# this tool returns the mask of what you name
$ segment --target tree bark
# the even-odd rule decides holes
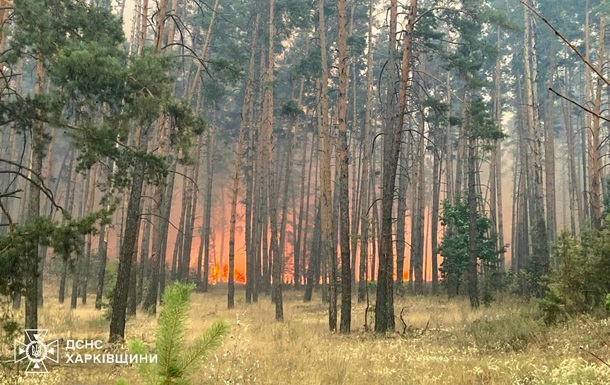
[[[477,217],[476,176],[477,172],[476,165],[476,139],[469,133],[468,148],[468,200],[469,222],[469,255],[468,278],[468,291],[471,308],[479,308],[478,280],[478,257],[477,242],[478,238]]]
[[[328,83],[328,72],[327,51],[324,0],[318,0],[319,23],[318,28],[320,41],[321,57],[320,100],[321,107],[318,131],[318,151],[321,156],[320,160],[321,200],[320,198],[321,210],[322,255],[327,266],[331,269],[329,310],[329,327],[330,331],[336,331],[337,327],[336,278],[336,258],[335,245],[333,239],[333,209],[331,181],[331,159],[332,153],[331,134],[329,120]]]
[[[540,133],[538,113],[537,82],[538,73],[537,68],[535,25],[527,12],[525,12],[525,40],[524,51],[525,73],[525,83],[527,115],[530,136],[528,149],[531,156],[530,180],[532,184],[532,207],[530,207],[534,221],[531,235],[536,239],[532,244],[532,267],[534,276],[536,280],[549,271],[549,249],[544,204],[542,150],[540,140]],[[536,294],[541,295],[542,288],[538,288]],[[530,60],[530,50],[532,54]]]
[[[410,0],[410,7],[408,17],[408,24],[404,27],[406,32],[403,44],[403,52],[401,64],[401,73],[398,94],[398,107],[396,113],[397,117],[387,124],[384,140],[383,169],[383,185],[381,205],[382,209],[377,293],[377,299],[375,317],[375,332],[384,332],[394,329],[393,272],[392,212],[396,174],[401,142],[401,137],[407,100],[408,85],[410,76],[413,32],[418,3],[417,0]],[[397,1],[392,0],[391,11],[391,29],[396,27]],[[393,39],[390,35],[390,56],[394,48]]]
[[[82,274],[83,273],[82,291],[81,304],[86,305],[87,301],[88,289],[88,285],[90,269],[90,264],[92,249],[92,236],[90,233],[87,238],[85,257]],[[88,194],[86,210],[85,214],[89,214],[93,212],[93,209],[95,201],[95,195],[97,176],[97,166],[94,165],[90,172],[92,175],[92,181],[90,185],[90,190],[86,192]]]
[[[349,201],[349,184],[348,163],[349,150],[347,138],[348,60],[346,20],[347,7],[346,0],[337,0],[338,26],[338,60],[339,82],[337,106],[338,130],[338,169],[340,218],[339,216],[341,255],[341,311],[340,332],[347,335],[350,331],[351,325],[351,286],[352,282],[350,244]]]
[[[591,210],[591,223],[593,228],[597,229],[601,228],[602,222],[602,196],[601,185],[602,183],[600,159],[601,161],[600,146],[600,115],[602,111],[602,90],[603,84],[602,80],[598,76],[595,91],[595,97],[593,103],[595,113],[592,117],[592,128],[589,132],[589,186]],[[605,61],[604,49],[605,39],[605,18],[601,15],[599,25],[598,70],[602,71]]]
[[[368,13],[369,17],[367,42],[366,91],[366,100],[364,130],[362,139],[363,145],[363,156],[361,160],[362,166],[362,176],[360,182],[360,190],[362,195],[360,199],[360,257],[359,266],[358,303],[364,302],[366,297],[367,271],[369,244],[369,234],[370,222],[369,209],[370,205],[369,192],[370,188],[369,175],[369,170],[371,162],[371,117],[373,89],[373,76],[372,72],[373,62],[373,51],[372,36],[373,14],[374,2],[370,0]]]
[[[126,312],[127,300],[129,288],[133,257],[136,247],[139,226],[138,225],[140,214],[140,206],[143,187],[143,171],[140,164],[136,164],[130,191],[125,224],[125,229],[117,273],[117,279],[113,299],[111,320],[109,342],[118,342],[123,340],[125,335]],[[140,121],[137,124],[135,135],[136,148],[145,149],[147,142],[147,137],[141,132]],[[163,121],[160,125],[164,125]]]

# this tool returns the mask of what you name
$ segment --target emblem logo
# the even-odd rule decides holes
[[[47,343],[45,340],[49,330],[44,329],[26,329],[26,343],[14,339],[14,361],[18,362],[28,359],[28,364],[25,371],[27,373],[48,373],[45,363],[46,360],[53,362],[58,363],[59,359],[59,340],[54,340]]]

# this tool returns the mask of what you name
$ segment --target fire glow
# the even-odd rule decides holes
[[[213,266],[211,270],[209,280],[210,278],[210,284],[214,285],[215,284],[221,282],[228,282],[229,268],[227,264],[226,264],[221,267],[218,264]],[[234,272],[234,279],[235,283],[242,284],[246,284],[246,278],[244,273],[237,269],[234,269],[233,274]]]

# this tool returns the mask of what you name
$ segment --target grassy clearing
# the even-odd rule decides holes
[[[216,287],[212,293],[193,295],[188,329],[194,338],[220,317],[232,323],[232,335],[195,376],[194,384],[292,384],[307,385],[348,384],[352,385],[397,384],[529,384],[535,385],[610,384],[610,370],[579,348],[583,347],[603,358],[610,357],[610,349],[604,345],[603,339],[610,339],[610,322],[575,319],[564,325],[548,328],[540,321],[535,304],[508,298],[501,299],[487,308],[471,311],[466,300],[460,299],[449,301],[443,298],[411,297],[396,302],[397,314],[404,307],[404,319],[408,326],[406,335],[396,334],[380,336],[364,331],[364,306],[356,304],[353,311],[353,332],[349,337],[327,332],[326,306],[317,301],[307,304],[302,302],[298,293],[288,291],[285,303],[285,323],[275,323],[273,305],[266,297],[256,305],[246,306],[243,302],[243,293],[238,290],[236,308],[231,311],[226,310],[226,296],[221,288]],[[53,338],[78,339],[107,338],[108,327],[100,312],[94,310],[92,302],[71,312],[66,305],[59,306],[50,298],[41,312],[41,328],[48,328]],[[122,377],[132,384],[140,384],[136,368],[120,365],[81,365],[64,364],[51,367],[50,374],[22,376],[18,384],[73,385],[113,385]],[[128,321],[127,339],[140,339],[154,347],[156,319],[142,315]],[[396,328],[402,332],[402,325],[398,320]]]

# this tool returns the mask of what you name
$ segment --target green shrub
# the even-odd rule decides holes
[[[539,307],[543,314],[543,318],[546,325],[552,325],[560,321],[565,320],[567,313],[566,314],[564,303],[565,301],[558,289],[552,286],[551,286],[547,292],[546,292],[544,297],[538,300]]]
[[[518,351],[522,351],[531,343],[537,341],[545,336],[545,329],[542,324],[527,314],[513,314],[494,319],[486,319],[475,321],[466,327],[466,333],[474,339],[475,345],[479,348],[487,350]]]
[[[557,263],[557,268],[553,269],[549,276],[548,292],[539,304],[541,309],[545,314],[545,320],[550,323],[557,322],[562,311],[565,315],[585,313],[598,313],[610,308],[610,303],[606,305],[607,294],[610,290],[610,230],[604,228],[600,230],[583,230],[578,238],[572,236],[566,232],[560,234],[553,248],[553,257]]]
[[[110,320],[112,316],[112,301],[113,301],[116,282],[118,271],[118,267],[119,261],[110,261],[106,266],[104,278],[104,286],[103,295],[100,306],[104,311],[103,315],[105,320]],[[106,298],[107,302],[104,302],[104,298]]]

